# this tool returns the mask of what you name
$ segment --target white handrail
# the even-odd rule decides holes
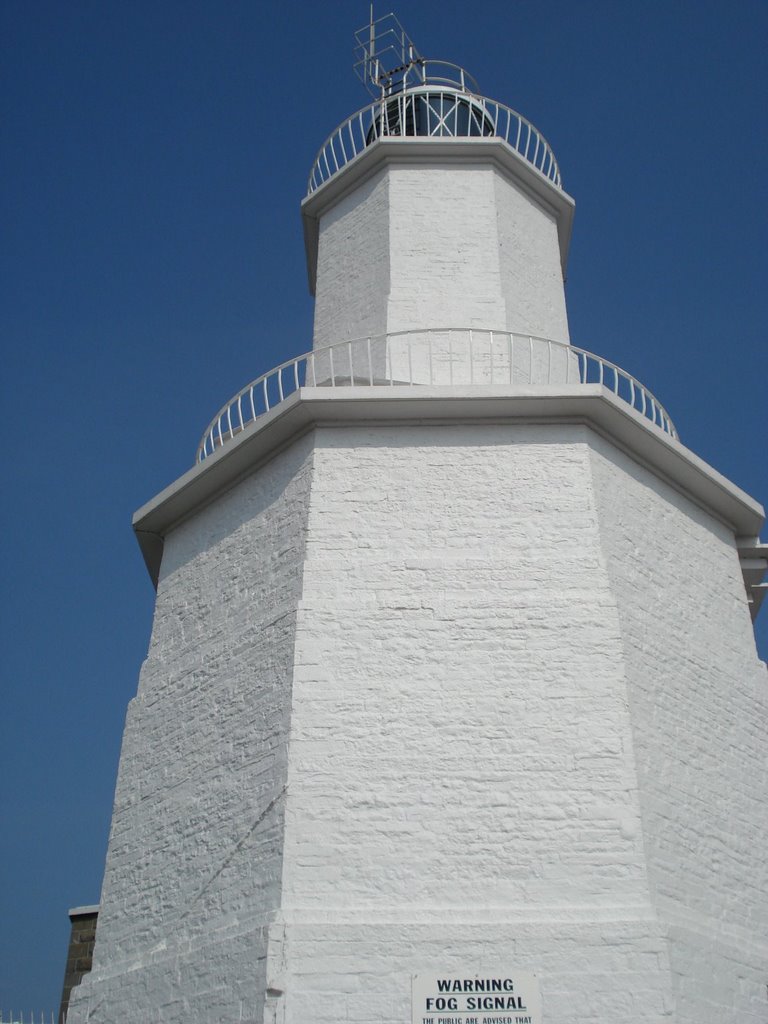
[[[53,1024],[57,1016],[54,1011],[36,1012],[31,1010],[28,1016],[24,1011],[0,1010],[0,1024]],[[66,1014],[62,1014],[61,1017],[62,1022],[66,1019]]]
[[[662,405],[638,380],[613,363],[583,349],[549,339],[507,332],[462,328],[437,329],[399,332],[346,341],[302,354],[275,367],[246,386],[221,408],[205,431],[197,452],[197,462],[201,462],[263,415],[304,386],[338,387],[496,385],[600,384],[672,437],[677,439],[676,429]]]
[[[307,194],[311,194],[374,142],[382,138],[399,137],[493,137],[502,139],[557,187],[561,188],[561,175],[551,147],[537,129],[523,116],[497,101],[458,89],[427,85],[381,99],[353,114],[328,137],[318,152],[309,176]]]

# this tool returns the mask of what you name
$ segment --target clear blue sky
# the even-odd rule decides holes
[[[98,901],[123,721],[149,637],[154,595],[129,525],[132,512],[190,466],[201,431],[222,402],[261,371],[310,347],[312,306],[307,290],[299,206],[315,151],[335,126],[368,99],[351,71],[351,33],[368,19],[365,2],[265,4],[256,0],[134,2],[7,0],[2,13],[2,162],[3,518],[2,690],[0,741],[3,840],[0,946],[0,1007],[55,1008],[60,994],[68,930],[67,907]],[[664,402],[687,445],[763,503],[768,499],[765,434],[768,143],[766,137],[768,5],[764,0],[568,0],[458,3],[451,0],[400,2],[398,14],[424,54],[461,63],[477,76],[483,92],[525,113],[551,142],[577,209],[568,284],[572,339],[634,373]],[[763,658],[768,654],[768,608],[757,631]]]

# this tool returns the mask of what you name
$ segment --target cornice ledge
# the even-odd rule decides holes
[[[164,537],[176,526],[242,480],[307,431],[319,425],[483,422],[556,423],[579,423],[587,425],[728,526],[738,537],[757,537],[765,516],[760,504],[606,388],[594,383],[569,385],[534,385],[509,387],[471,386],[437,387],[426,386],[303,387],[222,446],[217,452],[192,468],[136,511],[132,524],[153,582],[157,583]]]

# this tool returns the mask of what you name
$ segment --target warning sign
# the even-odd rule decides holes
[[[412,1024],[541,1024],[541,1004],[538,980],[534,973],[506,971],[461,974],[420,974],[412,976]]]

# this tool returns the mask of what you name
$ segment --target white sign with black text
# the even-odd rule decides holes
[[[541,1024],[541,1001],[537,976],[531,973],[509,970],[501,971],[453,975],[434,973],[413,975],[412,980],[412,1024]]]

